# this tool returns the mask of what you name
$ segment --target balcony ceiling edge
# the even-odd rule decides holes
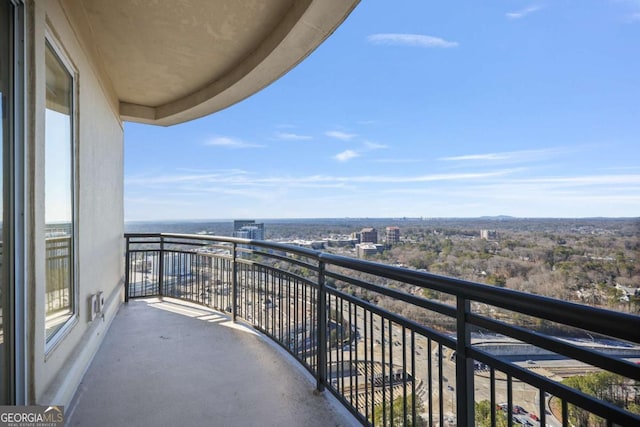
[[[174,95],[166,101],[156,105],[139,102],[121,89],[127,85],[118,83],[114,73],[110,73],[107,66],[107,72],[114,83],[119,100],[119,111],[121,119],[126,121],[167,126],[184,122],[214,113],[230,106],[258,92],[285,74],[304,59],[335,31],[357,5],[360,0],[309,0],[305,1],[295,1],[286,9],[273,29],[255,45],[250,47],[250,51],[235,63],[225,69],[223,73],[214,73],[208,76],[208,82],[194,90],[186,84],[184,90],[178,91],[173,86]],[[161,86],[163,82],[162,75],[155,70],[150,70],[151,75],[155,78],[153,84]],[[207,55],[207,46],[202,46],[202,55]],[[146,67],[157,67],[157,62],[152,62]],[[109,59],[103,57],[102,63],[109,64]],[[193,46],[184,46],[193,54]],[[138,63],[135,68],[140,72],[142,64]],[[237,48],[247,49],[246,44]],[[169,75],[167,85],[173,79]],[[168,55],[167,62],[173,57]]]

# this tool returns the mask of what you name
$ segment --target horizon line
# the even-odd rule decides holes
[[[254,217],[250,219],[260,221],[302,220],[399,220],[403,221],[410,220],[418,220],[422,221],[435,220],[479,220],[483,219],[506,220],[586,220],[593,219],[608,220],[631,220],[636,219],[640,220],[640,216],[619,216],[615,217],[611,216],[557,217],[550,216],[530,217],[523,217],[507,215],[485,215],[481,216],[473,216],[430,217],[406,216],[399,217],[395,216],[387,217],[352,217],[348,216],[328,217],[270,217],[268,218]],[[233,218],[215,218],[175,219],[126,219],[123,223],[158,222],[232,222],[239,219],[248,219],[244,217],[237,217]]]

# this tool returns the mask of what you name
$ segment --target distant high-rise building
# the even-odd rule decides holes
[[[480,237],[485,240],[497,240],[497,232],[494,230],[481,229],[480,233]]]
[[[378,241],[378,234],[376,229],[374,228],[369,227],[367,228],[363,228],[360,233],[360,243],[372,243],[376,244]]]
[[[386,227],[386,241],[387,245],[391,245],[396,244],[400,242],[400,231],[399,227],[395,226],[388,226],[390,227]]]
[[[255,220],[234,220],[234,226],[233,237],[245,238],[255,240],[264,240],[264,223],[256,223]]]

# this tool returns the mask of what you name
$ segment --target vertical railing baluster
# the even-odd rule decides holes
[[[126,245],[125,260],[126,258],[125,267],[125,302],[129,302],[129,289],[131,261],[130,246],[130,237],[126,235]]]
[[[327,312],[326,301],[327,303],[325,284],[325,263],[319,260],[318,269],[318,277],[317,290],[318,294],[317,301],[317,323],[316,327],[317,331],[317,344],[318,364],[316,376],[317,380],[317,391],[323,391],[327,380],[327,366],[326,362],[327,354]]]
[[[438,400],[439,422],[440,426],[444,425],[444,403],[443,380],[443,363],[445,359],[443,357],[443,348],[441,343],[439,343],[438,378]]]
[[[490,415],[491,421],[491,425],[494,426],[496,425],[496,399],[495,370],[492,365],[490,368],[490,402],[491,410]]]
[[[544,390],[543,389],[539,389],[539,412],[540,416],[539,419],[540,425],[545,426],[546,426],[546,395]]]
[[[513,427],[513,389],[512,376],[509,374],[507,374],[507,412],[506,410],[507,416],[507,427]]]
[[[236,322],[237,316],[237,309],[238,299],[237,295],[238,283],[237,254],[237,244],[234,242],[232,245],[232,318],[233,322]]]
[[[160,234],[160,249],[159,253],[158,272],[158,294],[163,297],[164,291],[163,287],[164,277],[164,237]]]
[[[467,356],[467,349],[471,344],[471,335],[466,323],[466,316],[470,311],[470,300],[458,297],[457,302],[457,331],[456,354],[455,360],[456,368],[456,412],[457,424],[462,426],[471,425],[474,421],[474,373],[473,360]]]

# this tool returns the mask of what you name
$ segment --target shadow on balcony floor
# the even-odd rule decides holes
[[[79,388],[69,411],[68,425],[73,426],[309,426],[346,426],[359,424],[328,392],[318,395],[314,394],[315,384],[313,378],[284,351],[250,328],[232,321],[223,314],[177,300],[152,298],[136,300],[122,306]]]

